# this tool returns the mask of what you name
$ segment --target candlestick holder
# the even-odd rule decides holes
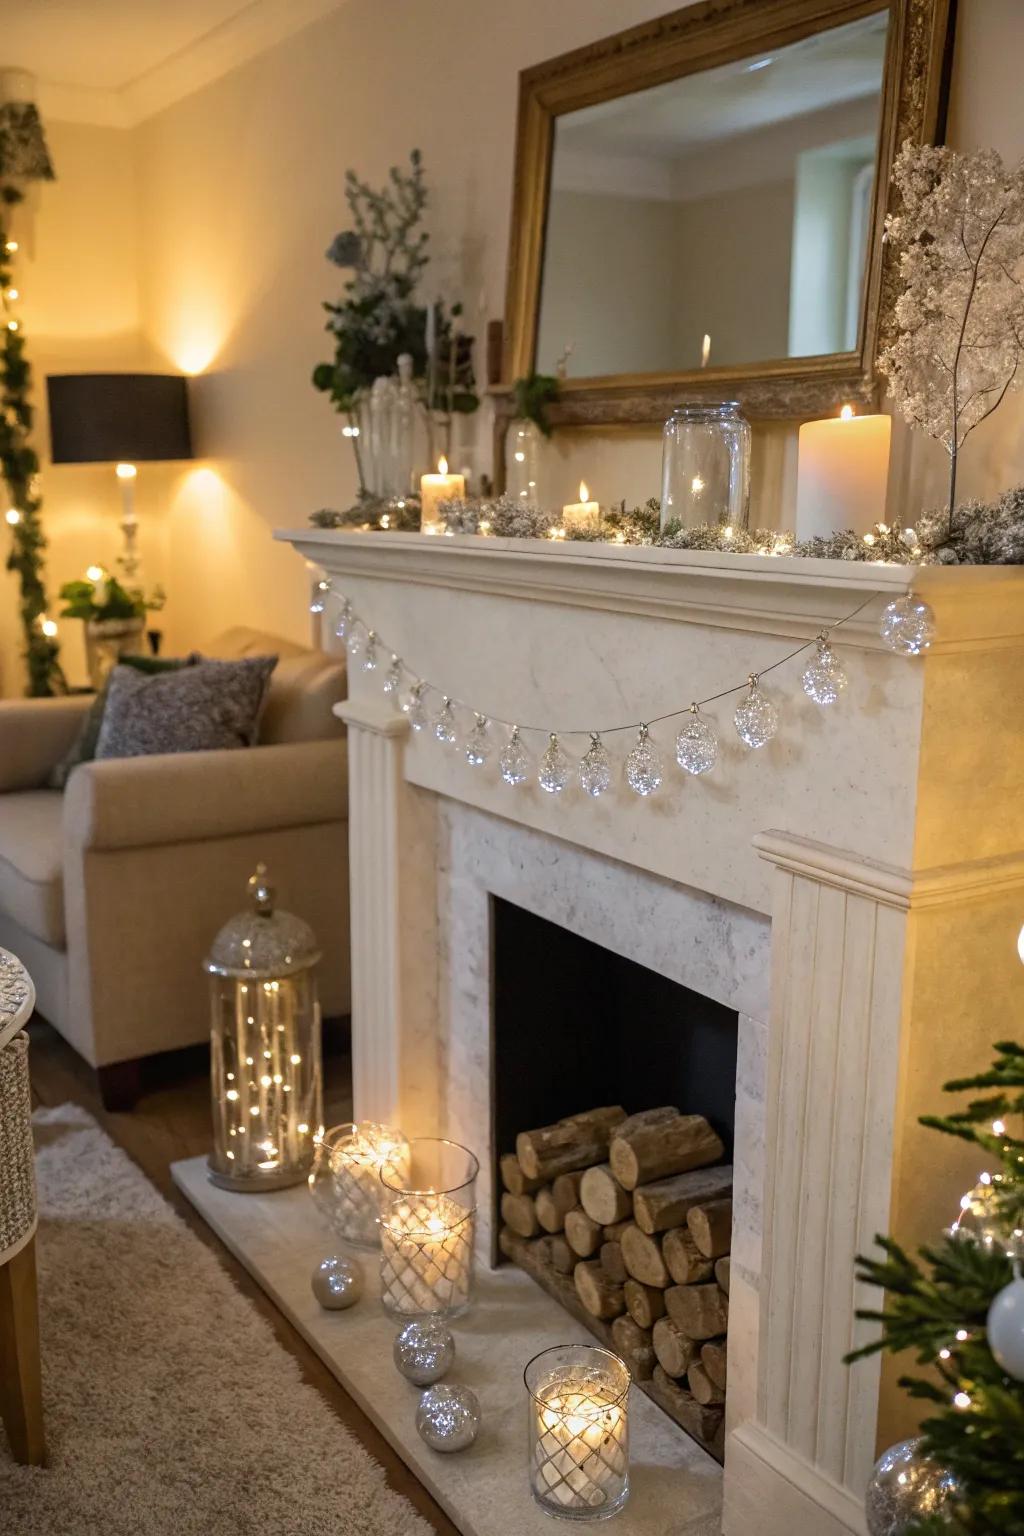
[[[630,1372],[622,1360],[599,1346],[567,1345],[550,1348],[535,1356],[525,1368],[524,1378],[529,1398],[529,1474],[532,1497],[548,1515],[583,1523],[611,1518],[624,1506],[629,1494],[628,1407]]]
[[[318,1138],[314,1166],[309,1175],[309,1190],[337,1236],[343,1241],[360,1248],[373,1249],[380,1247],[379,1223],[382,1192],[380,1173],[386,1162],[399,1169],[408,1167],[408,1142],[401,1131],[379,1123],[364,1121],[330,1127]]]
[[[445,1139],[415,1138],[408,1143],[406,1161],[389,1160],[381,1169],[381,1300],[386,1313],[403,1318],[431,1315],[459,1316],[470,1306],[476,1197],[475,1183],[480,1163],[468,1149]]]

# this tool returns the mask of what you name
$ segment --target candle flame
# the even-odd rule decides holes
[[[701,363],[702,368],[706,367],[709,361],[711,344],[711,339],[709,334],[705,333],[703,337]]]
[[[845,421],[853,419],[855,413],[852,405],[846,404],[841,408],[840,415],[840,419]]]
[[[589,490],[586,482],[581,480],[579,487],[579,497],[580,503],[586,503],[589,499]]]
[[[438,473],[443,476],[448,475],[448,463],[446,457],[442,455],[438,461]]]

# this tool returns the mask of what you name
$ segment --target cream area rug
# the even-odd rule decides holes
[[[13,1465],[0,1427],[0,1531],[5,1536],[430,1536],[431,1528],[404,1497],[387,1487],[383,1470],[336,1418],[225,1271],[124,1153],[115,1147],[83,1109],[67,1106],[35,1115],[40,1212],[39,1257],[48,1468],[32,1469]]]

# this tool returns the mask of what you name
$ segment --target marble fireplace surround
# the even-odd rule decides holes
[[[835,632],[851,682],[841,705],[826,715],[801,694],[797,662],[765,679],[784,711],[780,737],[758,754],[730,739],[730,701],[711,710],[723,728],[722,761],[708,780],[684,782],[678,773],[647,803],[620,787],[600,800],[504,787],[493,765],[480,770],[416,735],[380,691],[381,674],[352,669],[349,700],[338,709],[349,728],[354,1090],[357,1116],[397,1120],[411,1133],[444,1133],[489,1152],[490,897],[507,899],[737,1009],[740,1018],[734,1252],[724,1532],[863,1532],[862,1492],[877,1446],[904,1430],[902,1401],[876,1363],[847,1371],[841,1355],[862,1337],[853,1256],[888,1228],[909,1242],[936,1230],[965,1174],[958,1149],[934,1148],[915,1123],[945,1079],[994,1039],[1017,980],[1013,943],[1024,902],[1024,865],[1015,722],[1023,706],[1024,574],[1011,568],[915,571],[914,586],[936,609],[940,638],[925,660],[894,658],[877,640],[877,617],[885,601],[910,587],[907,568],[515,541],[298,531],[284,536],[414,670],[495,717],[579,729],[654,716],[735,683],[871,599],[861,615]],[[670,757],[674,725],[653,732]],[[605,741],[621,758],[625,737]]]

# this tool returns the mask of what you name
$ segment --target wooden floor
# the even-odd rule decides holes
[[[249,1298],[271,1326],[278,1340],[298,1361],[305,1380],[320,1392],[326,1410],[334,1413],[384,1469],[389,1485],[404,1495],[441,1536],[457,1536],[456,1528],[322,1363],[173,1186],[169,1173],[170,1162],[207,1152],[211,1141],[208,1072],[201,1052],[186,1052],[159,1062],[159,1081],[130,1114],[111,1114],[103,1110],[90,1069],[47,1024],[36,1020],[30,1027],[32,1088],[36,1104],[50,1106],[71,1102],[84,1107],[141,1168],[201,1240],[214,1251],[240,1291]],[[330,1053],[325,1062],[325,1121],[331,1125],[351,1118],[350,1062],[346,1053]]]

